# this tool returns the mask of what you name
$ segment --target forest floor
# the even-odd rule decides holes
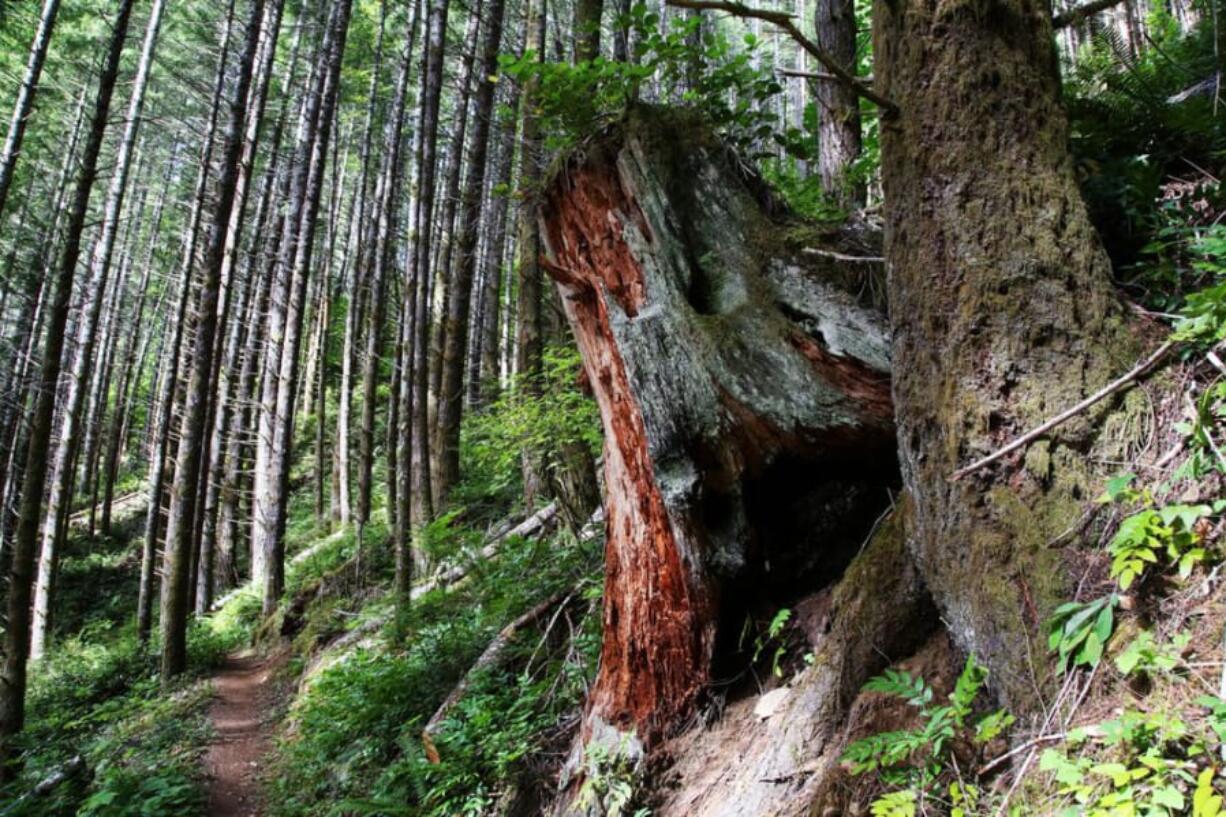
[[[215,698],[208,714],[216,734],[206,757],[208,780],[208,816],[213,817],[257,817],[262,814],[262,761],[271,749],[274,724],[271,716],[277,707],[278,692],[274,677],[276,669],[283,663],[285,652],[268,657],[243,652],[229,655],[213,679]]]

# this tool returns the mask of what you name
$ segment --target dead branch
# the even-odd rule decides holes
[[[803,71],[799,70],[783,68],[778,68],[777,73],[782,76],[823,81],[832,81],[841,82],[842,80],[836,75],[826,72]],[[874,78],[871,74],[857,78],[867,84],[872,82]]]
[[[30,791],[13,801],[0,815],[7,815],[14,812],[23,803],[48,796],[57,788],[68,780],[88,771],[84,758],[80,755],[75,755],[63,765],[58,768],[34,786]]]
[[[871,101],[891,115],[896,115],[899,109],[897,105],[868,86],[816,44],[805,36],[793,21],[793,15],[782,12],[754,8],[738,2],[724,2],[716,0],[666,0],[669,6],[701,11],[705,10],[726,12],[742,18],[752,18],[771,23],[785,32],[829,71],[839,81],[861,96]]]
[[[490,643],[431,717],[422,731],[422,741],[428,760],[436,765],[441,760],[433,739],[449,712],[459,702],[478,675],[484,670],[498,665],[502,660],[514,637],[519,631],[544,617],[555,607],[571,597],[569,593],[558,593],[535,606],[505,626]]]
[[[1053,29],[1057,30],[1080,23],[1087,18],[1119,4],[1124,0],[1091,0],[1093,1],[1054,16],[1052,21]]]
[[[1148,357],[1122,376],[1067,410],[1017,438],[999,450],[954,472],[948,480],[953,482],[1001,458],[1018,449],[1092,406],[1130,383],[1158,362],[1176,345],[1176,341],[1166,341]]]
[[[806,254],[830,258],[841,261],[857,263],[885,263],[885,258],[881,256],[858,256],[850,255],[834,251],[808,247],[803,247],[802,252]]]
[[[1053,734],[1042,735],[1026,742],[1000,755],[982,766],[977,770],[976,774],[981,777],[999,766],[1009,759],[1043,744],[1062,740],[1067,737],[1067,733],[1061,732]]]

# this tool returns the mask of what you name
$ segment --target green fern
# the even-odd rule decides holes
[[[863,687],[863,691],[880,693],[903,699],[911,706],[922,709],[930,703],[933,697],[933,691],[922,678],[914,677],[904,671],[891,669],[887,669],[884,673],[869,680]]]
[[[964,727],[988,675],[987,670],[971,655],[945,704],[934,705],[934,690],[922,679],[900,670],[889,670],[867,682],[863,689],[896,697],[919,710],[922,721],[920,728],[877,733],[850,743],[843,754],[843,761],[849,764],[852,775],[903,766],[926,754],[928,759],[925,777],[929,780],[939,772],[947,745]],[[988,716],[985,733],[995,736],[1008,725],[1008,716],[999,712]]]
[[[870,808],[872,817],[915,817],[916,813],[917,797],[914,791],[908,789],[889,793],[878,798],[873,802]]]

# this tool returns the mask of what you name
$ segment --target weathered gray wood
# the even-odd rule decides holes
[[[867,475],[887,479],[893,468],[893,422],[889,388],[888,332],[882,311],[861,303],[847,289],[868,282],[866,270],[848,271],[835,261],[802,253],[764,212],[763,203],[710,132],[684,115],[637,110],[617,134],[584,149],[584,160],[569,164],[548,186],[540,215],[548,268],[558,285],[605,426],[605,478],[609,536],[606,548],[605,638],[601,667],[591,698],[588,721],[633,726],[649,742],[692,708],[708,681],[718,630],[721,590],[733,580],[804,562],[783,543],[764,542],[761,491],[807,487],[818,494],[823,475]],[[813,230],[792,225],[810,238]]]

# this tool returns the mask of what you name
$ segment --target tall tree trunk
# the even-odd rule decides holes
[[[542,276],[539,264],[540,244],[537,221],[539,204],[536,191],[542,172],[542,138],[537,110],[538,103],[539,79],[531,77],[522,92],[521,107],[521,136],[520,189],[524,194],[520,204],[517,238],[516,340],[514,373],[521,378],[521,387],[530,395],[535,392],[542,363],[543,344],[542,301]],[[526,23],[525,49],[541,58],[545,39],[546,18],[544,0],[530,0]],[[526,451],[523,458],[524,498],[529,507],[534,505],[543,490],[544,468],[539,459]]]
[[[487,11],[474,8],[470,14],[460,54],[454,103],[455,110],[443,180],[442,200],[437,207],[441,214],[437,228],[442,242],[433,271],[434,293],[433,330],[430,341],[430,378],[428,391],[427,420],[431,433],[431,483],[436,507],[444,507],[451,485],[458,477],[458,471],[444,467],[439,416],[448,318],[453,297],[454,274],[452,270],[453,251],[456,241],[455,226],[460,194],[460,186],[464,163],[472,86],[472,71],[482,17]]]
[[[156,551],[160,532],[175,404],[192,284],[200,222],[205,204],[208,177],[216,139],[236,6],[235,0],[229,0],[209,111],[209,120],[202,147],[200,164],[194,188],[191,209],[185,225],[176,316],[165,355],[166,365],[160,368],[162,379],[155,398],[157,422],[151,439],[152,449],[149,459],[149,496],[142,551],[141,572],[138,593],[137,627],[139,640],[146,642],[151,632]]]
[[[47,453],[55,407],[69,306],[91,194],[96,177],[99,157],[134,0],[120,0],[107,53],[98,82],[98,91],[82,157],[70,216],[66,226],[66,238],[57,269],[39,380],[31,419],[18,525],[10,564],[3,663],[0,673],[0,779],[11,779],[15,771],[13,738],[23,729],[28,656],[30,645],[30,609],[33,574],[47,471]]]
[[[416,245],[414,249],[410,289],[414,309],[412,327],[412,359],[405,378],[411,387],[411,409],[406,416],[410,427],[411,475],[411,509],[407,521],[414,535],[433,517],[427,394],[428,388],[429,288],[432,254],[431,231],[437,164],[437,142],[446,40],[446,28],[449,0],[426,0],[429,10],[422,87],[417,211],[415,217]],[[411,581],[411,576],[404,576],[397,586],[406,587]]]
[[[60,0],[45,0],[40,14],[39,21],[31,47],[25,71],[14,102],[14,108],[4,145],[0,152],[0,216],[2,216],[20,153],[28,121],[32,113],[38,87],[60,5]]]
[[[218,315],[218,350],[211,381],[216,384],[216,394],[212,402],[211,433],[206,449],[208,454],[204,480],[203,516],[200,535],[200,551],[195,608],[199,613],[206,612],[212,603],[217,574],[215,570],[222,486],[224,482],[225,458],[228,449],[227,436],[233,411],[233,393],[238,382],[231,374],[236,371],[241,338],[242,319],[246,317],[256,281],[248,280],[242,291],[243,300],[238,306],[239,320],[234,320],[222,339],[232,309],[228,299],[225,307]],[[233,202],[226,234],[220,278],[233,289],[237,276],[237,255],[242,239],[251,176],[271,79],[285,3],[281,0],[264,7],[266,19],[261,25],[261,42],[252,71],[251,103],[247,116]],[[296,47],[290,61],[296,60]]]
[[[339,480],[336,490],[339,501],[339,517],[342,524],[349,524],[353,515],[351,485],[350,447],[352,404],[351,394],[357,360],[362,325],[369,293],[368,264],[363,261],[369,257],[363,245],[356,248],[357,255],[347,289],[348,298],[342,356],[341,380],[339,385],[336,439],[336,473]],[[372,172],[372,138],[375,127],[376,109],[379,91],[387,10],[386,0],[381,0],[373,68],[368,92],[359,162],[361,176],[354,200],[357,204],[357,219],[351,219],[350,230],[352,235],[363,235],[372,193],[371,181],[378,175]],[[412,14],[417,18],[416,3]]]
[[[590,694],[580,741],[598,741],[611,751],[652,747],[690,715],[709,684],[719,649],[732,653],[746,610],[746,593],[758,598],[803,576],[817,587],[839,574],[889,500],[885,490],[893,476],[893,416],[889,385],[888,333],[885,316],[853,295],[865,275],[805,251],[780,231],[714,135],[689,113],[635,109],[621,131],[593,144],[547,183],[540,213],[548,270],[557,283],[605,428],[606,540],[603,645],[599,672]]]
[[[502,312],[500,308],[503,295],[503,270],[507,247],[510,201],[509,194],[514,178],[517,126],[517,114],[505,118],[501,125],[501,144],[497,168],[493,181],[495,190],[500,191],[492,200],[491,205],[486,252],[483,260],[485,285],[482,292],[482,335],[480,339],[480,375],[476,384],[480,402],[490,402],[499,394],[501,371],[500,341]],[[517,111],[519,106],[519,91],[513,86],[507,106],[512,111]]]
[[[486,169],[495,94],[495,78],[502,35],[505,0],[491,0],[485,7],[485,31],[473,114],[474,124],[469,172],[465,184],[457,260],[451,290],[442,350],[442,376],[439,397],[439,418],[438,455],[440,462],[438,491],[441,502],[445,502],[448,490],[459,480],[459,442],[464,398],[463,381],[464,369],[469,343],[469,317],[471,294],[477,259],[478,233],[481,221],[481,205],[485,187]]]
[[[90,280],[87,291],[98,295],[85,298],[76,336],[76,351],[69,376],[64,386],[63,410],[59,441],[54,457],[35,592],[33,630],[31,637],[30,657],[39,658],[44,652],[50,631],[54,590],[74,480],[73,463],[76,457],[82,411],[93,364],[93,351],[98,329],[103,293],[106,289],[130,170],[132,153],[140,123],[149,74],[166,0],[154,0],[133,84],[123,132],[114,162],[115,167],[106,199],[99,235],[94,244],[90,262]]]
[[[362,526],[369,522],[371,507],[376,399],[379,365],[383,355],[388,278],[394,265],[401,182],[403,170],[402,149],[404,118],[414,50],[420,24],[421,1],[417,0],[413,6],[400,59],[393,99],[385,124],[381,166],[375,182],[372,215],[373,235],[370,278],[370,299],[362,375],[362,411],[359,440],[357,523]],[[395,459],[395,449],[388,449],[389,462]]]
[[[1060,550],[1050,546],[1082,512],[1083,502],[1101,491],[1101,463],[1127,459],[1115,450],[1128,436],[1109,402],[1068,423],[1014,455],[952,483],[954,471],[1098,389],[1134,363],[1139,344],[1129,331],[1124,310],[1112,291],[1109,262],[1087,217],[1070,155],[1048,4],[1009,0],[948,6],[932,0],[881,0],[874,9],[875,89],[902,105],[899,117],[882,122],[882,158],[899,448],[904,481],[916,503],[910,540],[916,561],[957,642],[991,668],[993,685],[1013,712],[1027,711],[1038,703],[1033,690],[1045,675],[1029,661],[1046,653],[1036,638],[1041,623],[1069,588]],[[1123,397],[1125,412],[1136,401]]]
[[[850,210],[863,205],[865,193],[863,184],[853,183],[848,179],[848,172],[853,162],[860,157],[862,146],[861,125],[858,94],[845,84],[832,81],[819,81],[815,93],[818,123],[818,174],[823,190],[843,207]],[[817,41],[838,64],[854,73],[856,64],[856,24],[853,0],[815,0],[815,21]]]
[[[103,466],[103,493],[100,532],[105,538],[111,535],[112,509],[124,429],[129,409],[129,388],[139,371],[136,366],[140,351],[146,301],[153,268],[154,255],[160,234],[165,205],[175,170],[180,142],[176,141],[172,147],[163,178],[163,184],[154,205],[151,230],[146,246],[136,304],[133,309],[133,325],[127,339],[116,390],[116,405],[111,420]]]
[[[576,0],[574,11],[574,28],[573,32],[574,50],[574,59],[576,63],[593,60],[600,55],[601,27],[604,5],[604,0]]]
[[[284,584],[284,538],[287,509],[289,466],[294,424],[293,396],[296,390],[305,295],[335,102],[338,97],[341,61],[348,31],[352,0],[341,0],[331,8],[323,45],[324,63],[308,98],[303,120],[308,125],[299,144],[286,222],[279,250],[278,266],[284,270],[285,287],[280,294],[287,299],[272,314],[278,317],[270,325],[262,403],[267,417],[262,415],[259,445],[264,454],[262,466],[257,457],[256,480],[256,541],[252,544],[264,553],[263,607],[266,615],[274,610]],[[265,426],[273,433],[266,439]]]
[[[300,10],[288,61],[280,85],[281,103],[270,140],[271,156],[263,175],[249,250],[245,255],[247,275],[254,293],[246,319],[240,328],[243,334],[241,360],[237,382],[236,410],[231,414],[224,461],[224,473],[219,491],[215,574],[223,583],[236,582],[238,578],[238,556],[244,529],[251,531],[251,519],[244,527],[240,507],[245,497],[251,498],[252,475],[249,466],[252,456],[251,430],[258,417],[257,408],[253,405],[259,392],[259,378],[262,367],[261,359],[274,276],[270,267],[264,275],[262,248],[272,247],[280,226],[268,227],[278,193],[278,179],[286,175],[279,170],[283,149],[283,138],[291,109],[291,92],[297,75],[306,9]],[[259,564],[253,557],[250,565],[252,578],[256,577]],[[237,234],[232,252],[235,258],[226,262],[237,264]]]
[[[139,233],[139,223],[145,204],[143,194],[134,218],[129,214],[129,227],[121,245],[122,249],[110,301],[106,306],[107,313],[103,316],[102,349],[94,380],[94,387],[90,396],[85,425],[86,439],[83,458],[84,466],[81,491],[88,499],[88,535],[92,539],[97,531],[98,492],[100,485],[98,466],[101,453],[100,440],[102,427],[106,419],[114,367],[114,359],[120,334],[125,330],[121,308],[124,292],[131,270],[132,247],[129,243],[131,233]]]
[[[631,11],[631,0],[614,0],[614,11],[617,21],[614,28],[613,60],[619,62],[630,62],[632,58],[632,52],[630,40],[631,36],[631,27],[626,21]]]
[[[25,456],[28,445],[29,424],[20,422],[33,383],[30,376],[51,290],[45,283],[53,266],[56,246],[75,161],[85,121],[88,88],[88,83],[82,87],[67,150],[60,168],[54,200],[54,214],[50,225],[44,231],[34,261],[47,273],[38,277],[36,304],[19,369],[19,393],[15,403],[16,413],[12,425],[10,449],[5,467],[6,483],[4,492],[0,497],[0,536],[6,546],[13,539],[17,522],[21,485],[24,480]]]
[[[215,341],[222,268],[239,177],[246,123],[253,70],[261,40],[265,0],[253,0],[247,25],[230,112],[230,119],[222,153],[216,204],[207,241],[201,285],[197,303],[196,334],[191,368],[188,377],[166,535],[160,614],[162,645],[161,674],[164,681],[186,670],[186,641],[191,559],[191,539],[206,426],[207,405],[213,392]],[[279,11],[271,17],[279,24]]]

